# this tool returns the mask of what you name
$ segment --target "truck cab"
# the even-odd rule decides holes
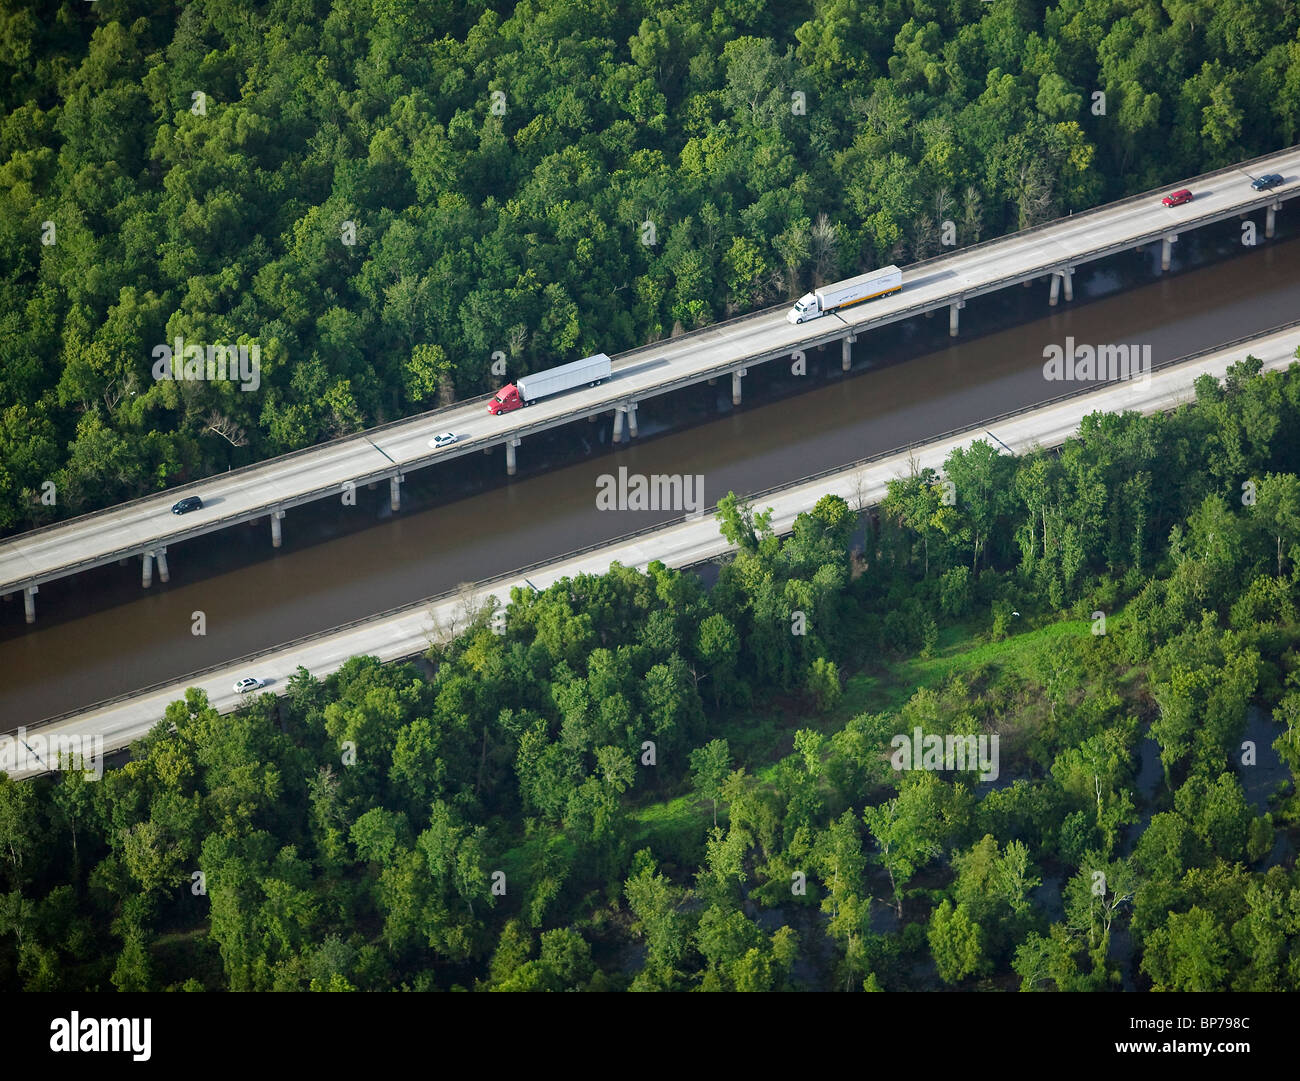
[[[787,315],[787,320],[792,324],[797,324],[821,315],[820,305],[816,293],[807,293],[795,304]]]
[[[523,402],[516,384],[508,384],[500,389],[494,397],[489,401],[488,408],[490,414],[497,415],[515,410],[522,406]]]

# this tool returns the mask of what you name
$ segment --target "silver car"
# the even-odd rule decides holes
[[[261,688],[265,686],[265,680],[257,677],[245,677],[235,683],[233,688],[236,693],[243,694],[255,689]]]

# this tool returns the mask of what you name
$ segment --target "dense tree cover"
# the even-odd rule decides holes
[[[214,0],[172,6],[133,0],[0,3],[0,530],[21,529],[490,389],[492,353],[505,353],[512,376],[599,349],[612,352],[768,302],[870,265],[934,255],[949,219],[962,245],[1294,142],[1300,117],[1300,11],[1287,0],[909,0],[770,2],[543,0],[509,3],[386,0],[274,0],[260,5]],[[258,345],[261,386],[154,381],[154,347],[190,343]],[[54,481],[58,502],[40,501],[44,482]]]
[[[825,497],[781,539],[764,512],[728,496],[719,506],[719,528],[738,545],[713,588],[660,564],[561,581],[543,593],[514,591],[501,622],[484,608],[429,653],[433,673],[358,657],[322,681],[299,669],[280,702],[268,694],[223,718],[196,689],[174,704],[125,765],[95,783],[74,772],[19,784],[0,777],[0,985],[9,988],[640,990],[899,989],[957,986],[1034,989],[1300,989],[1300,873],[1295,868],[1300,705],[1300,366],[1266,375],[1248,358],[1171,415],[1093,415],[1059,453],[1009,458],[979,443],[945,463],[955,501],[931,474],[897,479],[854,553],[857,514],[839,497]],[[981,657],[892,701],[866,690],[866,711],[840,714],[841,669],[884,676],[892,665],[936,651],[941,636],[985,641]],[[999,779],[983,784],[975,770],[891,769],[893,738],[922,734],[1000,736]],[[1247,797],[1270,742],[1282,765],[1273,793]]]

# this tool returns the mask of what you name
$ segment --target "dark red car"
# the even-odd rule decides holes
[[[1162,199],[1162,204],[1167,207],[1174,207],[1189,202],[1193,199],[1193,194],[1188,189],[1181,189],[1166,196]]]

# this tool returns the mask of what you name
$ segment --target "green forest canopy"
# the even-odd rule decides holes
[[[12,531],[138,495],[489,389],[491,353],[505,352],[512,375],[598,350],[613,352],[788,296],[863,267],[934,254],[942,221],[953,221],[960,246],[1295,142],[1300,121],[1300,9],[1288,0],[866,0],[613,3],[608,0],[533,0],[518,4],[375,0],[163,3],[0,0],[0,530]],[[229,384],[154,382],[150,351],[179,337],[190,343],[259,345],[263,378],[256,394]],[[38,500],[44,482],[56,483],[57,507]]]

